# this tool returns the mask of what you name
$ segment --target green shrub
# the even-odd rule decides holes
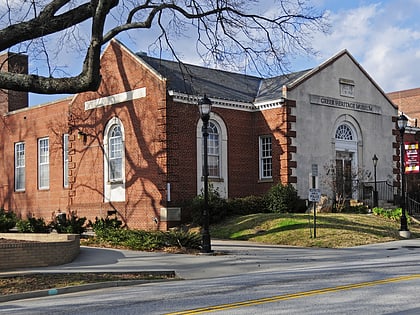
[[[8,211],[7,212],[3,209],[0,209],[0,232],[5,233],[6,233],[15,226],[17,222],[17,218],[14,212]]]
[[[306,204],[304,200],[300,199],[295,188],[291,184],[285,185],[280,183],[270,188],[265,197],[266,201],[267,209],[271,212],[275,213],[279,213],[294,212],[301,213],[306,211]]]
[[[198,233],[194,233],[180,230],[176,230],[172,231],[165,232],[163,235],[166,247],[167,246],[172,246],[180,248],[184,248],[197,249],[201,248],[201,235]]]
[[[88,227],[91,227],[97,236],[99,235],[100,236],[108,232],[109,229],[120,229],[122,226],[122,221],[117,219],[115,216],[115,218],[111,218],[107,216],[106,218],[100,218],[96,217],[94,222],[93,222],[89,220]]]
[[[27,220],[19,220],[16,224],[18,231],[24,233],[46,233],[50,232],[50,228],[49,227],[45,222],[43,218],[40,218],[28,217]]]
[[[384,209],[382,208],[376,207],[372,209],[372,212],[376,215],[377,215],[390,219],[397,221],[400,220],[400,219],[402,215],[402,208],[390,209]],[[409,218],[407,215],[407,219],[409,220]]]
[[[218,191],[209,186],[208,199],[209,214],[209,218],[210,224],[221,222],[225,218],[226,218],[228,213],[227,208],[227,201],[221,197]],[[193,223],[201,225],[202,223],[202,211],[204,207],[204,195],[202,194],[197,196],[187,205],[188,209],[191,214],[191,218]]]
[[[112,246],[128,248],[132,250],[144,250],[148,251],[161,249],[165,247],[173,247],[195,249],[201,248],[201,241],[200,234],[183,231],[170,231],[166,232],[158,231],[130,230],[110,227],[108,228],[100,229],[98,234],[96,234],[96,238],[101,242],[106,242]]]
[[[59,215],[55,217],[53,221],[50,223],[50,227],[55,230],[59,233],[81,234],[86,231],[85,223],[87,219],[86,217],[78,217],[76,211],[71,211],[67,216],[63,215]]]
[[[359,206],[354,206],[344,207],[341,211],[341,212],[346,213],[365,214],[369,213],[369,209],[367,206],[363,205],[357,205]]]
[[[264,196],[247,196],[247,197],[228,199],[227,204],[228,209],[227,211],[229,215],[243,215],[268,212]]]

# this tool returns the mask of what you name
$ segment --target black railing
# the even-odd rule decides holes
[[[382,203],[395,203],[395,197],[398,196],[398,188],[393,186],[386,181],[377,181],[376,186],[378,194],[378,200]],[[375,182],[362,182],[358,184],[359,188],[359,199],[362,200],[364,204],[368,205],[369,207],[373,207],[373,194],[375,186]]]
[[[414,216],[419,216],[420,214],[420,202],[414,199],[409,196],[406,196],[406,201],[407,211],[409,215]]]

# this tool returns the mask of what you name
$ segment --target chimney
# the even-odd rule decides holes
[[[24,92],[1,89],[0,92],[0,114],[4,114],[8,112],[28,107],[28,93]],[[5,71],[13,73],[21,73],[28,74],[28,56],[26,55],[7,52],[0,55],[0,71]]]

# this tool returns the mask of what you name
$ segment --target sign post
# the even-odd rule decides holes
[[[318,203],[320,201],[321,193],[320,189],[312,188],[310,188],[309,191],[309,195],[308,197],[309,201],[313,202],[314,221],[314,238],[316,238],[316,203]]]

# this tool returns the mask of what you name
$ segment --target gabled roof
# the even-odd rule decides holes
[[[282,89],[284,85],[288,85],[304,75],[311,70],[303,70],[305,71],[294,72],[289,74],[278,76],[271,78],[263,79],[261,82],[260,88],[257,95],[255,101],[262,102],[274,99],[279,99],[282,95]]]
[[[344,49],[315,68],[283,75],[266,79],[259,77],[215,69],[156,58],[141,54],[137,54],[137,57],[141,59],[163,77],[167,79],[168,90],[189,95],[202,95],[206,94],[208,97],[213,98],[250,103],[261,103],[282,98],[282,89],[284,85],[289,90],[294,89],[309,78],[326,68],[346,54],[363,73],[389,102],[392,106],[397,107],[385,93],[348,51]]]
[[[253,102],[258,91],[260,84],[261,78],[242,74],[208,68],[150,57],[139,54],[138,57],[142,59],[160,74],[167,79],[168,89],[177,92],[193,95],[202,95],[207,94],[208,97],[216,97],[220,99],[225,99],[234,101]]]
[[[343,49],[343,50],[339,52],[335,55],[325,61],[318,66],[304,73],[294,81],[288,85],[288,89],[292,89],[296,87],[306,80],[332,64],[337,60],[346,54],[359,69],[368,79],[375,87],[388,101],[394,108],[398,108],[387,95],[383,90],[372,78],[367,72],[353,56],[349,53],[347,49]]]

